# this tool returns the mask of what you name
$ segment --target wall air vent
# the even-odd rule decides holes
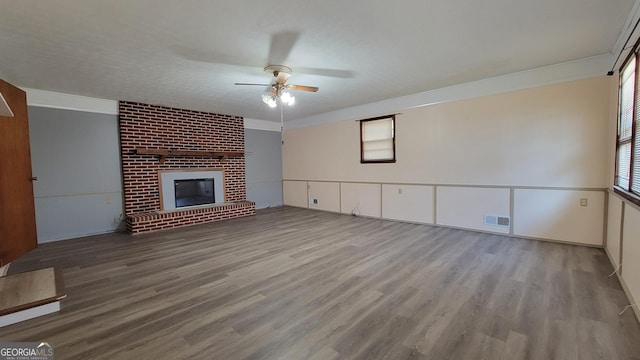
[[[484,224],[489,225],[497,225],[497,216],[489,215],[484,215]]]
[[[509,227],[510,225],[510,217],[491,215],[486,215],[485,213],[484,218],[484,224],[489,225],[498,226]]]

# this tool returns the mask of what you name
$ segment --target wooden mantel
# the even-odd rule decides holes
[[[218,151],[196,150],[179,150],[159,149],[137,148],[133,152],[138,155],[152,155],[159,156],[159,160],[161,163],[165,161],[167,157],[191,156],[208,157],[213,158],[217,158],[221,160],[225,160],[229,157],[235,157],[244,156],[244,152],[228,151]]]

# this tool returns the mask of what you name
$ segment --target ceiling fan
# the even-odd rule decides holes
[[[292,68],[282,65],[269,65],[264,68],[265,72],[272,74],[274,78],[270,84],[242,83],[235,83],[235,85],[262,86],[268,86],[267,91],[262,96],[263,102],[272,107],[276,107],[278,102],[292,106],[295,102],[295,97],[285,90],[291,90],[312,92],[316,92],[320,89],[318,87],[302,85],[288,84],[286,83],[292,74]]]

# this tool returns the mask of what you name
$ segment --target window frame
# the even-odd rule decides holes
[[[395,163],[396,161],[396,114],[389,115],[381,116],[359,120],[360,132],[360,164],[385,163]],[[364,139],[364,131],[365,123],[370,122],[384,120],[388,120],[386,119],[391,119],[392,129],[391,143],[392,147],[392,158],[388,159],[383,159],[365,160]]]
[[[634,47],[620,67],[618,73],[618,109],[616,119],[616,144],[615,153],[614,182],[613,191],[618,194],[628,201],[640,206],[640,193],[633,190],[634,180],[638,182],[640,179],[634,179],[634,169],[640,165],[640,158],[635,157],[637,139],[639,130],[638,125],[640,122],[640,115],[638,107],[640,107],[640,41]],[[621,139],[622,113],[622,101],[623,77],[625,68],[635,59],[633,95],[631,130],[631,134],[630,138]],[[619,158],[621,145],[630,144],[629,179],[629,188],[627,189],[619,185]]]

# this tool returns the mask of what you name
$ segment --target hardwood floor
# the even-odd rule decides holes
[[[111,234],[45,244],[10,266],[9,274],[51,266],[63,268],[68,296],[60,313],[0,329],[0,339],[7,341],[48,341],[54,344],[57,359],[508,359],[640,359],[640,326],[630,310],[619,318],[617,314],[628,302],[617,279],[606,277],[613,270],[603,250],[434,227],[379,220],[286,207],[258,211],[257,216],[137,236]]]

